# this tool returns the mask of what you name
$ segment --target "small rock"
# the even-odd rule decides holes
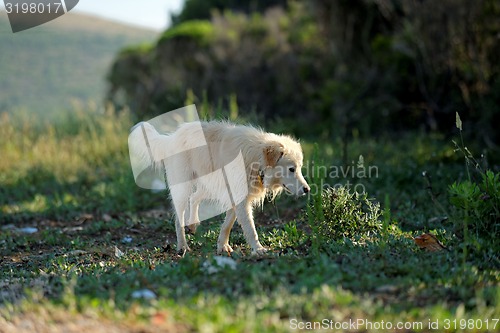
[[[122,238],[121,242],[124,243],[131,243],[132,241],[132,237],[128,236],[126,236]]]
[[[154,299],[156,298],[156,294],[152,291],[148,289],[141,289],[143,290],[138,290],[133,292],[131,296],[133,297],[131,298],[138,299],[140,298],[145,299]]]
[[[28,234],[32,234],[38,232],[38,229],[34,227],[23,227],[25,228],[21,228],[17,229],[18,232]]]

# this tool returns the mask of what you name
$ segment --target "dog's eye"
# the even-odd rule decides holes
[[[293,173],[294,171],[295,173],[295,168],[294,167],[290,167],[289,170],[289,171]]]

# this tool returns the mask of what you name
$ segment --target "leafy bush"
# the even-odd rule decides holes
[[[161,43],[176,37],[182,37],[191,38],[195,40],[200,44],[205,45],[209,43],[212,39],[214,35],[214,28],[210,21],[206,20],[191,20],[169,29],[164,32],[159,41]]]
[[[149,53],[118,54],[108,76],[110,91],[106,99],[120,107],[127,104],[133,113],[145,118],[179,107],[190,92],[200,100],[204,95],[211,104],[224,104],[229,95],[237,95],[242,114],[256,112],[268,121],[285,121],[288,131],[300,136],[321,134],[325,137],[341,137],[345,143],[357,133],[362,136],[410,130],[416,127],[448,132],[453,110],[462,110],[471,136],[480,138],[489,145],[498,143],[500,138],[493,125],[500,120],[496,107],[500,100],[500,67],[496,60],[499,49],[495,35],[500,7],[499,2],[492,0],[444,0],[437,3],[421,1],[303,1],[265,0],[253,1],[191,0],[186,2],[182,12],[172,17],[173,26],[167,30]]]
[[[172,13],[171,18],[172,24],[175,26],[184,22],[196,19],[209,19],[214,11],[218,11],[222,12],[228,10],[237,12],[250,13],[253,11],[263,11],[268,8],[280,5],[284,7],[287,3],[287,0],[186,0],[182,10],[178,13]]]
[[[450,201],[452,205],[458,209],[458,215],[456,219],[456,227],[458,232],[469,232],[476,237],[482,237],[488,239],[498,239],[500,228],[500,173],[495,173],[489,170],[482,174],[481,182],[477,183],[468,180],[463,182],[455,182],[449,188]]]
[[[462,132],[463,129],[461,117],[457,111],[455,124],[460,133],[460,144],[454,141],[456,149],[454,150],[461,152],[464,157],[468,180],[461,182],[455,182],[449,187],[450,203],[458,209],[458,213],[454,220],[456,232],[462,236],[466,243],[471,241],[469,234],[471,231],[473,243],[480,238],[497,242],[498,238],[500,214],[500,174],[489,170],[484,171],[469,149],[464,144]],[[471,165],[481,176],[481,182],[474,182],[469,169]]]
[[[367,193],[350,192],[348,188],[344,187],[336,187],[324,190],[321,195],[320,200],[311,201],[307,210],[307,217],[314,232],[325,241],[347,237],[348,238],[353,238],[357,236],[368,236],[379,231],[382,227],[382,223],[379,219],[382,215],[379,202],[378,204],[367,198]]]
[[[220,103],[225,107],[230,96],[237,95],[239,104],[245,106],[243,111],[258,110],[264,118],[283,117],[299,114],[308,107],[307,91],[316,91],[316,84],[311,84],[306,90],[303,83],[321,75],[326,69],[317,63],[324,46],[314,38],[318,30],[314,22],[304,19],[298,8],[288,13],[278,9],[269,10],[265,14],[255,13],[250,16],[231,12],[215,13],[211,20],[196,20],[183,22],[165,31],[153,49],[145,53],[141,49],[122,52],[116,57],[107,76],[109,87],[107,99],[118,108],[127,105],[132,112],[143,119],[179,107],[190,93],[198,99],[206,99],[213,105]],[[315,112],[309,112],[301,117],[315,117]],[[300,123],[293,126],[301,129]],[[296,94],[302,90],[306,94]]]

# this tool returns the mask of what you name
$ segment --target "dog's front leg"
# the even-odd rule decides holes
[[[221,254],[225,252],[229,254],[234,251],[229,244],[229,239],[230,233],[235,221],[236,217],[235,210],[231,209],[227,211],[224,223],[223,224],[218,238],[217,249],[217,253]]]
[[[176,228],[177,244],[177,251],[183,254],[187,251],[191,251],[187,243],[184,226],[185,227],[186,212],[189,207],[189,202],[190,192],[192,188],[190,183],[186,182],[178,185],[174,188],[170,186],[170,192],[172,200],[174,205],[176,218],[175,223]],[[168,179],[176,179],[171,177]]]
[[[268,250],[262,246],[259,241],[254,222],[253,217],[252,205],[248,202],[243,202],[238,204],[236,208],[236,215],[237,219],[243,230],[244,236],[247,242],[252,248],[252,254],[263,254]]]
[[[177,247],[177,252],[183,255],[186,251],[190,251],[190,249],[187,243],[183,220],[184,222],[184,210],[181,214],[181,216],[176,217],[176,225]]]

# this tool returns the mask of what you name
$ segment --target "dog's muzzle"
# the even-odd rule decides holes
[[[299,196],[302,196],[310,192],[310,187],[306,185],[307,186],[302,186],[301,190],[295,195]],[[282,184],[283,187],[288,193],[293,194],[293,192],[284,184]]]
[[[302,189],[302,194],[300,195],[304,195],[310,192],[310,187],[306,185],[307,186],[303,186]]]

